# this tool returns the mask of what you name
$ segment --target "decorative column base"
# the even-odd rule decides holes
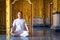
[[[53,31],[60,32],[60,26],[52,26],[51,29]]]

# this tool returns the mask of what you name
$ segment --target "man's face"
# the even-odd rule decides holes
[[[21,18],[21,14],[22,13],[18,12],[18,18]]]

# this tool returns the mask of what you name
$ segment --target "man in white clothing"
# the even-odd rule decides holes
[[[13,27],[11,29],[11,35],[12,33],[16,35],[20,35],[20,37],[22,33],[23,34],[25,30],[23,29],[26,28],[27,32],[29,32],[25,19],[22,19],[22,13],[20,12],[18,12],[18,18],[13,21]]]

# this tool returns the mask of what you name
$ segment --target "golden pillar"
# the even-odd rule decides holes
[[[10,0],[6,0],[6,40],[10,40]]]
[[[57,1],[59,0],[53,0],[53,12],[54,16],[53,14],[53,25],[56,25],[57,21],[56,17],[58,16],[55,14],[54,13],[58,12],[57,11]]]

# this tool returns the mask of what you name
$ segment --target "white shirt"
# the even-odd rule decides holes
[[[15,31],[21,32],[25,31],[24,30],[25,25],[27,25],[25,19],[18,19],[18,18],[14,20],[13,25],[15,28],[16,26],[16,30]]]

